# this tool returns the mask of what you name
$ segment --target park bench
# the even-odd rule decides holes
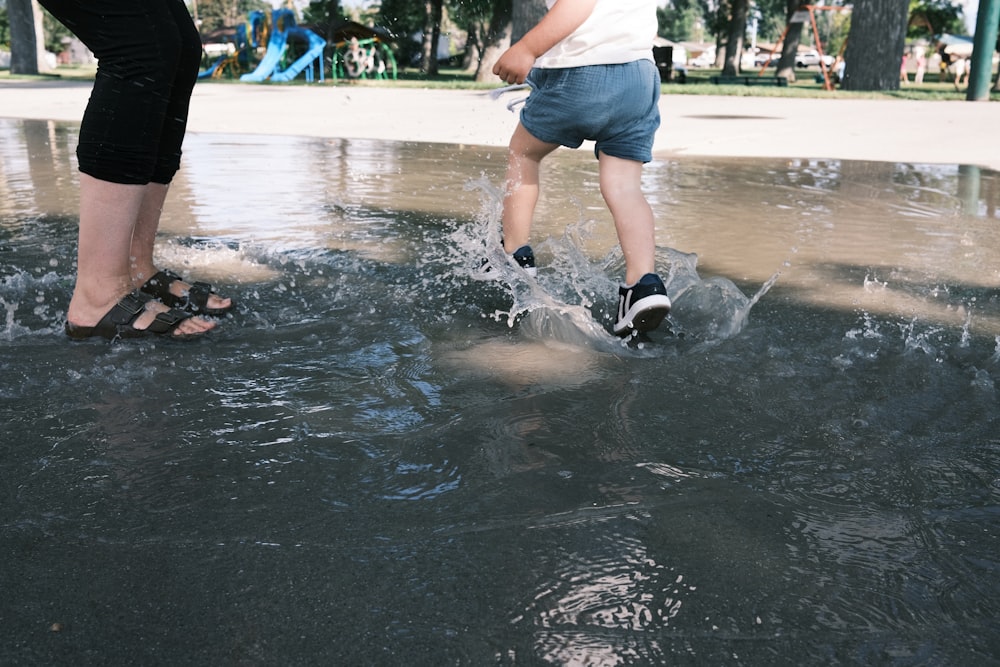
[[[728,85],[744,85],[748,86],[761,85],[766,85],[782,87],[787,87],[788,81],[786,77],[765,76],[751,75],[741,75],[739,76],[713,76],[709,78],[713,84]]]

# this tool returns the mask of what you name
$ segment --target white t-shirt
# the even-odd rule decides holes
[[[652,49],[657,30],[656,0],[597,0],[594,11],[579,28],[536,60],[535,66],[541,68],[562,68],[604,64],[620,64],[644,59],[653,61]],[[546,0],[547,8],[551,8],[558,0]]]

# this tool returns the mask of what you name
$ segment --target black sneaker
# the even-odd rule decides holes
[[[650,331],[658,327],[670,310],[671,304],[662,281],[657,275],[649,273],[643,276],[638,282],[631,286],[620,286],[619,291],[619,305],[613,330],[616,335],[625,336],[635,331],[642,332]]]
[[[512,256],[515,261],[528,275],[533,277],[537,275],[537,270],[534,255],[532,249],[528,244],[516,249]]]
[[[524,245],[517,249],[512,255],[514,260],[529,276],[534,277],[537,275],[534,253],[529,245]],[[482,270],[487,273],[492,272],[492,267],[488,258],[483,258],[481,266]]]

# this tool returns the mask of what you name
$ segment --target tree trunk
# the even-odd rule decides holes
[[[481,60],[483,36],[488,27],[483,21],[474,21],[467,29],[467,33],[465,53],[462,65],[464,71],[471,73],[474,77],[478,72]]]
[[[438,60],[437,56],[443,10],[443,0],[426,0],[424,4],[426,13],[423,30],[421,72],[429,76],[438,76]]]
[[[547,11],[545,0],[513,0],[513,6],[511,42],[515,42],[537,24]],[[501,0],[500,4],[511,4],[510,0]]]
[[[10,70],[11,74],[26,74],[35,75],[48,70],[45,60],[44,37],[41,10],[36,0],[8,0],[7,5],[11,46],[11,57]]]
[[[790,82],[796,81],[795,60],[801,39],[803,23],[788,23],[787,31],[782,44],[781,54],[777,67],[776,76],[785,78]],[[786,7],[789,21],[802,3],[798,0],[788,0]]]
[[[482,54],[475,79],[478,82],[499,82],[498,77],[492,73],[493,66],[502,54],[512,44],[513,17],[516,6],[509,0],[498,0],[494,5],[488,28],[484,33],[482,39]]]
[[[740,73],[741,67],[744,39],[746,31],[748,10],[748,0],[733,0],[732,7],[732,13],[728,26],[728,35],[725,53],[726,53],[722,74],[726,76],[733,76]]]
[[[900,85],[900,70],[905,43],[909,6],[908,0],[855,0],[844,60],[846,64],[843,82],[841,86],[844,90],[867,91],[885,91],[898,90]]]
[[[716,9],[712,14],[709,29],[710,33],[715,35],[715,58],[713,66],[720,69],[723,67],[725,59],[726,53],[724,46],[724,34],[728,25],[731,12],[731,0],[718,0]]]

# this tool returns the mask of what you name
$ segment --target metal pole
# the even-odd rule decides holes
[[[974,44],[969,81],[967,92],[967,101],[978,101],[989,100],[989,91],[992,73],[992,57],[995,50],[1000,22],[1000,0],[980,0],[974,39]]]

